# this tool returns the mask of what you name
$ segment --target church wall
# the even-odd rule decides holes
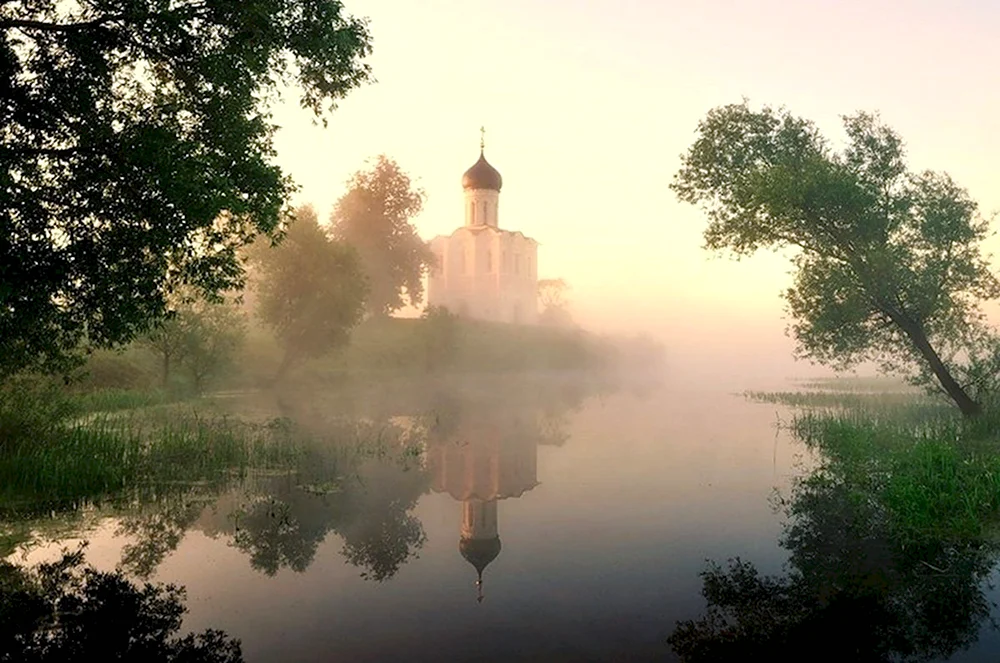
[[[502,248],[502,262],[503,268],[498,286],[502,318],[506,322],[515,322],[523,324],[533,324],[537,322],[537,243],[518,234],[510,233],[504,236]]]
[[[432,272],[428,286],[428,304],[446,307],[454,313],[479,319],[496,319],[498,308],[497,287],[497,272],[489,270],[495,259],[497,238],[495,233],[488,231],[467,231],[460,229],[450,237],[434,239],[431,246],[436,255],[440,256],[443,268],[440,273]]]
[[[428,304],[445,307],[458,314],[480,319],[523,324],[537,323],[537,243],[517,233],[482,230],[471,231],[462,228],[449,237],[439,237],[432,241],[431,248],[441,259],[442,269],[432,271],[428,285]]]

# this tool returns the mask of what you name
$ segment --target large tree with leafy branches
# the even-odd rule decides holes
[[[428,245],[418,235],[410,220],[422,210],[424,192],[413,186],[410,178],[395,161],[382,154],[367,169],[358,171],[348,183],[348,190],[336,205],[331,218],[334,237],[358,249],[371,289],[368,300],[368,312],[374,316],[387,316],[406,305],[419,305],[423,297],[423,274],[433,263],[434,257]]]
[[[945,174],[908,170],[901,138],[873,114],[860,113],[842,118],[848,139],[843,150],[835,151],[813,123],[780,109],[752,110],[746,102],[712,109],[698,126],[696,139],[683,158],[672,187],[682,201],[702,205],[710,220],[704,235],[707,247],[745,256],[764,248],[794,248],[795,283],[785,294],[793,321],[790,328],[802,356],[843,369],[864,360],[878,360],[886,369],[903,370],[916,380],[933,381],[968,416],[981,411],[979,392],[994,344],[979,307],[981,301],[1000,296],[1000,285],[988,269],[979,247],[989,228],[968,193]]]
[[[348,15],[338,0],[75,0],[0,1],[0,377],[25,369],[64,370],[84,346],[109,346],[133,339],[165,314],[170,291],[179,285],[194,286],[210,296],[242,284],[243,273],[236,253],[259,233],[274,233],[294,185],[275,163],[270,107],[288,88],[297,88],[302,107],[322,119],[347,92],[371,78],[366,58],[372,45],[365,22]]]
[[[357,253],[353,247],[328,238],[311,206],[302,206],[296,212],[278,246],[272,247],[265,241],[259,241],[248,253],[255,273],[253,286],[257,293],[257,315],[274,333],[283,350],[283,356],[277,375],[279,379],[296,364],[306,359],[321,356],[344,346],[349,342],[351,330],[362,320],[368,287]]]

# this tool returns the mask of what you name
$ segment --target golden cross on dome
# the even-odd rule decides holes
[[[481,126],[480,130],[481,136],[481,151],[483,151],[485,147],[485,130],[484,126]]]

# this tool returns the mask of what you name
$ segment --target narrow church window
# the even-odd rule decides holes
[[[488,224],[487,201],[483,201],[483,218],[482,222],[485,224]]]
[[[516,254],[515,253],[514,260],[514,271],[515,275],[520,273],[520,255]]]
[[[493,270],[493,266],[492,251],[488,249],[487,254],[487,272],[492,274]]]
[[[475,224],[475,204],[474,202],[470,202],[470,224]]]
[[[507,252],[503,250],[502,257],[502,264],[501,269],[505,274],[508,268],[508,263]]]

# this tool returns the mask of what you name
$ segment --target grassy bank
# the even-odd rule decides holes
[[[847,489],[856,498],[876,507],[898,538],[911,544],[928,539],[966,544],[990,539],[1000,523],[1000,407],[991,404],[979,418],[964,418],[948,403],[913,391],[877,391],[871,379],[858,389],[832,390],[829,383],[816,384],[818,391],[760,393],[747,391],[747,397],[755,401],[788,405],[799,410],[789,425],[794,435],[811,449],[820,452],[821,465],[805,482],[833,482]]]
[[[7,442],[0,457],[0,512],[44,509],[113,497],[131,497],[165,483],[213,481],[250,469],[287,469],[293,467],[302,453],[302,443],[289,435],[278,422],[260,425],[222,418],[204,417],[189,411],[172,410],[158,413],[138,412],[121,415],[100,414],[86,418],[47,423],[44,432]]]
[[[291,468],[311,444],[353,445],[354,455],[378,444],[359,431],[336,431],[344,440],[321,439],[291,425],[287,420],[258,418],[254,421],[224,415],[213,399],[198,399],[188,385],[174,381],[164,387],[155,379],[157,359],[136,346],[120,352],[97,352],[91,357],[83,378],[67,383],[55,378],[21,377],[0,385],[0,510],[45,509],[52,505],[85,502],[174,481],[211,481],[248,469]],[[573,375],[572,384],[581,383],[584,373],[598,374],[622,357],[622,349],[610,341],[579,330],[519,326],[455,320],[444,330],[427,319],[386,319],[368,321],[356,330],[348,347],[326,357],[304,363],[280,390],[286,403],[269,417],[286,416],[299,395],[338,384],[347,392],[375,389],[379,395],[402,380],[403,390],[424,395],[430,382],[491,374],[499,376],[551,371]],[[238,363],[212,386],[216,389],[253,389],[271,385],[282,355],[272,338],[261,330],[252,330]],[[526,387],[522,383],[509,389],[519,394]],[[495,384],[487,396],[496,399]]]
[[[1000,410],[991,407],[978,419],[964,419],[954,411],[913,395],[910,402],[895,395],[888,401],[878,390],[858,389],[832,396],[825,388],[822,393],[753,395],[756,400],[791,405],[799,410],[789,426],[797,439],[816,452],[817,464],[777,500],[786,517],[778,544],[789,552],[781,573],[764,575],[736,549],[726,564],[710,562],[701,574],[706,607],[702,616],[679,621],[667,642],[685,662],[732,660],[792,661],[820,641],[835,660],[910,661],[945,660],[974,643],[995,612],[988,590],[1000,556],[1000,434]]]
[[[926,417],[922,420],[904,419],[873,419],[863,416],[806,414],[796,418],[792,424],[797,436],[809,446],[820,450],[827,461],[820,473],[808,480],[842,482],[858,498],[879,506],[894,533],[901,541],[915,543],[929,538],[957,543],[971,543],[990,539],[1000,521],[1000,448],[996,433],[1000,418],[994,410],[985,420],[969,421],[956,417]]]
[[[522,326],[466,320],[455,320],[451,329],[444,329],[425,319],[386,318],[366,321],[353,332],[348,346],[325,357],[307,361],[298,368],[299,377],[333,380],[359,376],[420,375],[431,373],[506,373],[534,370],[594,370],[607,367],[615,361],[615,350],[612,343],[593,334],[580,330]],[[247,358],[241,377],[245,384],[264,383],[273,376],[280,362],[281,352],[273,339],[263,330],[251,330],[246,349]]]
[[[663,364],[662,348],[649,339],[606,337],[578,329],[504,324],[461,319],[387,318],[366,320],[353,331],[347,345],[324,356],[301,361],[291,372],[290,381],[332,383],[361,378],[383,379],[388,377],[486,373],[503,374],[537,371],[606,371],[620,368],[656,370]],[[182,370],[173,371],[166,385],[162,380],[162,361],[148,347],[132,346],[120,351],[100,351],[92,355],[70,391],[89,396],[93,403],[81,405],[88,410],[126,409],[190,397],[198,392]],[[285,353],[267,329],[250,324],[241,349],[230,366],[204,387],[209,391],[271,386]]]

